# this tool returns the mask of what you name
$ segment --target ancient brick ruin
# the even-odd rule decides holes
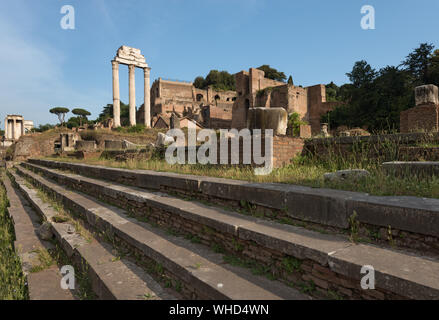
[[[287,110],[288,114],[295,112],[299,113],[301,119],[308,122],[311,126],[312,135],[320,133],[320,120],[321,116],[331,110],[339,102],[326,102],[326,90],[325,86],[321,84],[304,88],[266,78],[264,72],[255,68],[251,68],[248,72],[244,71],[235,74],[237,94],[237,99],[233,107],[233,114],[232,127],[237,129],[246,127],[247,116],[249,108],[262,107],[268,108],[277,107],[281,107]]]
[[[406,133],[420,131],[435,131],[435,132],[439,131],[439,108],[438,87],[430,84],[431,85],[420,86],[415,89],[415,93],[416,107],[401,112],[400,117],[400,133]]]
[[[218,129],[228,129],[233,128],[240,129],[248,127],[249,108],[284,108],[288,114],[295,112],[299,114],[302,120],[309,123],[313,135],[320,133],[321,129],[320,119],[322,115],[331,110],[339,102],[326,102],[326,87],[321,84],[304,88],[266,78],[264,71],[252,67],[248,71],[242,71],[234,75],[236,80],[236,91],[225,91],[215,90],[211,87],[204,89],[197,88],[190,82],[158,78],[152,85],[150,90],[147,89],[149,85],[149,69],[139,49],[122,46],[113,61],[113,92],[115,127],[120,126],[120,108],[118,76],[118,63],[127,64],[130,69],[130,124],[142,123],[157,128],[171,128],[170,118],[174,114],[180,118],[186,117],[196,122],[199,127]],[[145,71],[145,99],[144,103],[134,116],[135,106],[134,67],[142,67]]]

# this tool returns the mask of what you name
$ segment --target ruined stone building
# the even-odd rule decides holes
[[[24,120],[23,116],[19,115],[7,115],[4,120],[5,130],[5,140],[3,143],[4,146],[8,146],[19,139],[23,135],[29,133],[34,127],[33,120]]]
[[[169,119],[174,112],[180,117],[187,117],[196,121],[203,126],[211,128],[222,128],[220,127],[230,128],[232,119],[232,110],[233,104],[236,99],[236,91],[216,91],[210,87],[207,89],[199,89],[194,87],[193,83],[184,81],[166,80],[159,78],[152,84],[151,91],[151,113],[153,120],[152,127],[160,118],[163,126],[162,120]],[[142,122],[144,106],[139,107],[138,116],[138,121]],[[215,117],[219,117],[218,122],[215,121]]]
[[[289,113],[295,112],[299,113],[302,119],[310,124],[312,133],[317,135],[320,131],[320,119],[322,115],[331,110],[338,103],[334,102],[326,102],[326,89],[324,85],[317,85],[304,88],[269,79],[264,77],[264,72],[252,67],[248,72],[244,71],[235,74],[236,84],[236,91],[216,91],[210,87],[206,89],[199,89],[194,87],[193,83],[181,81],[158,79],[151,86],[151,104],[152,126],[159,128],[169,128],[171,115],[175,113],[180,117],[187,117],[196,121],[203,127],[215,129],[226,128],[224,129],[234,128],[241,129],[247,127],[248,109],[256,107],[274,108],[279,107],[284,108]],[[143,104],[137,113],[138,122],[143,123]]]
[[[415,98],[416,106],[410,109],[400,112],[400,133],[406,133],[420,131],[439,131],[439,102],[438,87],[430,84],[430,85],[419,86],[415,88]]]
[[[206,89],[195,88],[192,82],[169,80],[159,78],[150,86],[150,68],[140,50],[126,46],[121,46],[112,61],[113,77],[113,105],[114,127],[120,126],[119,64],[124,64],[129,66],[129,116],[130,124],[143,123],[147,127],[168,128],[178,121],[170,122],[171,115],[195,121],[197,126],[215,129],[227,129],[232,128],[241,129],[249,126],[249,108],[284,108],[288,115],[296,111],[302,119],[310,124],[312,134],[320,133],[320,122],[321,116],[331,110],[339,102],[326,102],[326,89],[324,85],[317,85],[304,88],[266,78],[263,71],[253,68],[235,74],[236,86],[236,91],[218,91],[210,87]],[[135,68],[142,68],[144,72],[144,103],[136,112],[135,99],[135,79],[134,72]]]
[[[232,117],[232,127],[239,129],[247,127],[248,109],[258,107],[272,108],[279,107],[286,109],[288,114],[296,112],[300,115],[302,120],[307,121],[311,127],[312,134],[319,134],[321,125],[320,124],[321,116],[331,110],[339,102],[326,102],[326,89],[325,85],[317,85],[303,88],[282,82],[265,78],[265,73],[259,69],[251,68],[248,72],[244,71],[235,74],[236,82],[237,98],[233,106]]]

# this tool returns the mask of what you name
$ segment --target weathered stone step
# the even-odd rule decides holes
[[[292,218],[344,229],[349,228],[349,219],[355,210],[357,215],[356,219],[363,224],[386,228],[390,225],[393,229],[428,236],[439,237],[439,199],[424,198],[403,196],[374,196],[364,193],[272,183],[257,183],[236,180],[144,170],[132,170],[115,168],[77,163],[71,163],[40,159],[28,159],[29,163],[56,169],[66,170],[86,176],[152,190],[170,190],[203,198],[209,198],[210,201],[238,203],[242,200],[269,210],[277,210],[285,213]]]
[[[23,271],[27,278],[29,298],[31,300],[75,300],[73,293],[69,290],[63,290],[60,285],[62,276],[59,271],[55,266],[36,272],[31,272],[32,268],[40,265],[37,254],[37,250],[46,250],[51,247],[51,243],[39,239],[37,235],[37,230],[40,226],[39,219],[36,213],[32,210],[27,202],[13,187],[8,177],[5,177],[4,182],[10,206],[8,211],[13,220],[16,239],[14,246],[21,260]]]
[[[104,204],[80,193],[68,190],[56,184],[21,167],[17,167],[18,172],[28,178],[37,186],[53,194],[68,207],[73,209],[85,218],[90,225],[96,229],[110,233],[133,250],[157,263],[177,278],[195,294],[197,298],[210,299],[248,299],[252,300],[293,299],[310,299],[306,295],[277,281],[271,281],[263,277],[254,275],[247,269],[224,264],[222,256],[199,244],[193,243],[183,238],[170,235],[163,231],[128,217],[123,210],[109,205]]]
[[[140,188],[131,187],[116,183],[109,183],[104,181],[75,174],[66,173],[36,165],[23,163],[22,165],[49,178],[54,181],[67,187],[101,199],[114,205],[134,211],[140,211],[150,208],[158,209],[183,218],[197,224],[210,227],[221,233],[230,235],[245,240],[251,240],[266,248],[286,253],[301,259],[310,259],[324,265],[328,265],[328,253],[353,245],[345,237],[325,234],[290,225],[282,224],[240,214],[217,207],[210,206],[194,201],[188,201],[159,192],[150,192]],[[17,166],[18,170],[23,167]]]
[[[362,276],[360,270],[365,265],[372,265],[376,272],[377,287],[404,297],[413,298],[439,299],[439,266],[438,262],[399,251],[390,250],[368,245],[354,245],[343,238],[333,235],[327,235],[297,227],[270,222],[237,214],[232,212],[190,201],[186,201],[157,192],[149,192],[145,190],[113,183],[109,183],[95,179],[28,164],[27,166],[66,186],[89,193],[127,208],[134,206],[135,212],[147,207],[159,208],[170,213],[169,219],[180,216],[193,222],[208,226],[218,231],[219,236],[228,234],[239,239],[252,241],[264,248],[290,255],[299,259],[310,259],[323,266],[338,274],[359,282]],[[26,169],[18,168],[29,174]],[[340,280],[332,279],[336,282]]]
[[[14,180],[16,185],[26,198],[45,220],[51,223],[53,232],[57,241],[66,253],[68,257],[75,261],[77,267],[83,265],[83,260],[88,267],[88,274],[92,280],[92,284],[93,290],[100,299],[111,300],[115,299],[120,300],[139,300],[150,299],[154,300],[163,299],[175,299],[172,295],[165,290],[150,276],[141,268],[132,262],[124,258],[121,258],[112,253],[112,247],[104,243],[100,243],[94,239],[86,241],[81,235],[69,232],[70,223],[57,223],[53,222],[52,217],[57,215],[57,211],[47,203],[39,198],[35,189],[29,188],[26,184],[24,179],[11,172],[10,173]],[[51,296],[56,297],[57,292]]]

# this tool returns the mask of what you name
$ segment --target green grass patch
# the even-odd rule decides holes
[[[8,202],[4,186],[0,183],[0,300],[24,300],[28,299],[28,290],[26,284],[26,278],[23,273],[20,259],[15,250],[14,246],[15,236],[12,219],[10,217],[7,210]],[[3,169],[0,173],[0,177],[3,182],[4,176]]]

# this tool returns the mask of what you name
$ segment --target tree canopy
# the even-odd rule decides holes
[[[78,116],[85,117],[89,116],[90,115],[92,114],[88,111],[84,109],[78,108],[76,108],[72,110],[72,113]]]
[[[120,102],[120,113],[121,125],[124,126],[128,126],[129,124],[129,105],[126,104],[121,101]],[[107,119],[112,118],[113,118],[113,104],[106,104],[108,105],[104,106],[99,116],[96,120],[96,122],[101,122]]]
[[[57,115],[61,125],[63,125],[65,121],[65,115],[70,111],[68,108],[62,107],[55,107],[51,109],[50,108],[49,112]]]
[[[274,68],[272,68],[268,65],[263,65],[257,68],[258,69],[264,71],[265,75],[265,77],[274,80],[284,82],[287,78],[284,72],[281,72]]]
[[[79,119],[79,126],[82,126],[83,120],[87,120],[87,116],[90,116],[91,114],[90,112],[84,109],[78,108],[76,108],[72,110],[72,113],[78,116],[77,118]]]
[[[235,77],[226,71],[211,70],[205,78],[201,76],[196,77],[193,83],[196,88],[203,89],[207,89],[210,85],[214,89],[223,91],[232,90],[236,90],[235,81]]]
[[[386,66],[377,71],[364,60],[355,63],[351,72],[346,73],[351,83],[339,87],[333,83],[326,85],[327,95],[327,101],[341,101],[346,102],[324,116],[322,122],[330,122],[331,129],[343,125],[350,127],[364,127],[373,132],[382,130],[391,131],[399,128],[399,122],[400,112],[415,106],[414,95],[414,88],[419,85],[430,84],[439,85],[439,50],[433,51],[435,46],[423,42],[419,47],[413,50],[399,66]]]

